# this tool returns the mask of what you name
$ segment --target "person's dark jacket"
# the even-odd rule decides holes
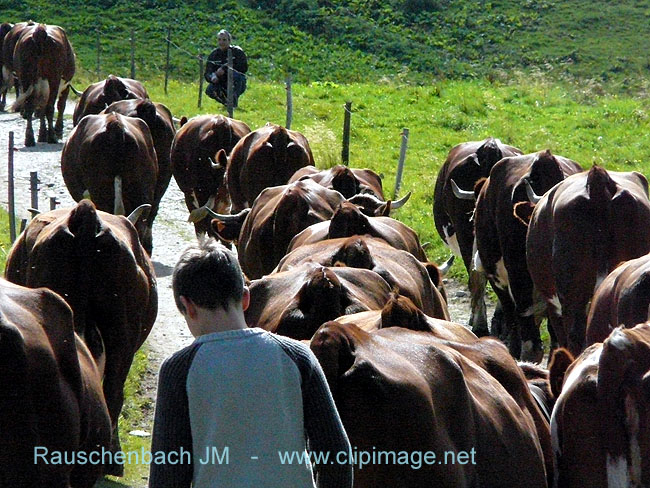
[[[205,78],[208,82],[212,82],[211,77],[212,73],[216,72],[220,67],[224,67],[224,72],[227,73],[227,69],[228,51],[217,48],[208,56],[205,72]],[[245,74],[248,69],[247,57],[243,50],[239,46],[231,45],[233,60],[233,69],[238,72]]]

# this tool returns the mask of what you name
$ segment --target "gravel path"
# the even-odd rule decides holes
[[[152,256],[158,283],[159,305],[157,320],[146,343],[149,350],[149,368],[142,388],[146,395],[154,400],[159,367],[163,360],[175,351],[189,344],[192,338],[175,306],[171,289],[171,273],[179,252],[194,239],[193,226],[187,222],[187,211],[182,194],[173,179],[163,199],[153,229],[154,247]],[[30,196],[29,184],[31,171],[37,171],[40,180],[39,199],[41,209],[49,209],[50,197],[55,196],[62,206],[70,206],[75,203],[69,195],[62,178],[60,166],[60,155],[63,143],[53,144],[37,143],[35,147],[29,148],[24,147],[25,121],[16,113],[0,112],[0,206],[8,208],[7,190],[8,186],[7,163],[9,132],[14,131],[16,149],[14,159],[16,208],[17,220],[29,218]],[[467,323],[469,319],[469,295],[465,285],[449,279],[446,284],[452,321]],[[67,104],[64,137],[68,136],[72,128],[72,115],[76,98]],[[145,425],[135,427],[150,432],[153,411],[151,409]],[[488,318],[493,314],[493,304],[488,305]],[[455,266],[462,265],[458,259]],[[38,130],[35,122],[35,133]]]

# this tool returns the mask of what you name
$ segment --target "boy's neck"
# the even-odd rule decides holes
[[[202,309],[192,326],[192,332],[195,337],[208,334],[248,328],[242,308],[230,307],[226,310],[219,308],[215,310]]]

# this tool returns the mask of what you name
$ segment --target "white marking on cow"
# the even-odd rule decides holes
[[[606,457],[607,484],[608,488],[627,488],[631,486],[628,470],[627,460],[625,456],[620,456],[614,459],[608,453]]]
[[[473,255],[472,266],[472,270],[474,270],[478,272],[484,272],[484,270],[478,251],[477,252],[475,248]],[[474,244],[474,248],[476,247]]]
[[[122,194],[122,180],[121,176],[117,175],[114,180],[114,210],[113,215],[125,215],[125,211]]]
[[[458,243],[457,234],[454,232],[449,234],[449,229],[454,227],[450,225],[448,226],[443,226],[444,240],[446,244],[455,255],[462,257],[461,251]]]
[[[92,201],[91,195],[88,189],[86,189],[83,193],[83,199],[87,199]]]
[[[191,195],[193,200],[194,208],[197,209],[200,207],[199,204],[197,197],[194,190],[193,190]]]
[[[3,66],[2,69],[2,80],[0,80],[2,83],[2,87],[10,85],[13,78],[13,76],[10,70],[5,66]]]
[[[562,388],[562,392],[559,396],[553,410],[551,417],[551,436],[552,448],[554,453],[556,466],[559,465],[559,459],[562,453],[559,437],[557,417],[559,411],[564,405],[566,392],[570,391],[575,383],[582,377],[586,369],[599,363],[602,347],[597,347],[581,363],[572,370],[569,376],[565,378]],[[554,486],[558,486],[559,473],[557,469],[555,472]]]
[[[496,275],[494,278],[498,287],[502,289],[506,289],[509,288],[509,279],[508,272],[505,266],[503,257],[502,256],[496,264]]]
[[[557,316],[560,317],[562,316],[562,307],[561,303],[557,294],[551,298],[548,302],[549,305],[554,308],[554,311]]]
[[[34,105],[35,111],[40,112],[44,111],[50,94],[50,88],[48,80],[43,78],[39,78],[35,84],[34,101]]]
[[[34,85],[30,85],[26,91],[22,92],[20,96],[15,100],[11,107],[11,110],[15,112],[21,110],[23,105],[24,105],[25,100],[33,93],[34,89]]]
[[[630,453],[631,467],[629,475],[634,486],[640,486],[642,473],[641,462],[641,451],[638,438],[639,430],[639,415],[635,400],[630,394],[625,397],[625,413],[626,425],[630,442]]]

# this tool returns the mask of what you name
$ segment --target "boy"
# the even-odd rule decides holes
[[[151,464],[150,487],[270,487],[351,487],[353,466],[329,462],[316,466],[313,479],[310,464],[296,461],[292,464],[279,461],[282,453],[304,455],[308,438],[310,451],[330,453],[330,461],[341,451],[350,452],[350,445],[335,407],[323,373],[313,353],[301,343],[257,328],[248,328],[243,314],[249,303],[249,293],[235,255],[212,238],[185,249],[174,270],[172,284],[176,304],[196,339],[191,345],[173,355],[163,363],[160,374],[151,452],[163,451],[171,462]]]

